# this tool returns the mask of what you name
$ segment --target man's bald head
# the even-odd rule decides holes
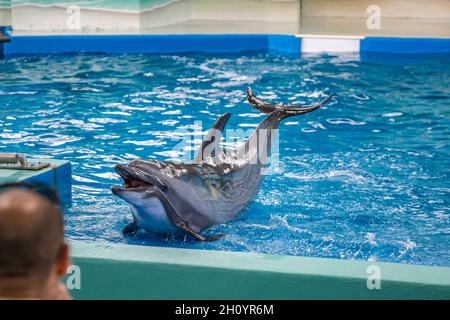
[[[15,189],[0,193],[0,279],[4,277],[22,277],[45,278],[49,273],[59,254],[64,243],[63,218],[59,209],[47,199],[33,192],[20,189]]]

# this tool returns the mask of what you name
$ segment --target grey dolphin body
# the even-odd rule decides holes
[[[247,97],[250,104],[267,115],[250,136],[246,143],[238,149],[231,151],[222,150],[219,144],[222,132],[230,116],[228,112],[217,119],[205,138],[193,162],[188,164],[178,164],[170,162],[151,160],[133,160],[127,166],[117,165],[115,169],[124,181],[123,186],[112,186],[112,192],[129,203],[134,221],[124,228],[124,234],[136,231],[140,228],[150,231],[173,233],[183,231],[202,241],[215,240],[223,235],[207,236],[200,234],[206,228],[232,220],[252,201],[258,192],[262,181],[265,162],[260,159],[261,154],[270,155],[272,140],[280,121],[288,117],[307,113],[317,109],[327,102],[331,96],[316,105],[300,106],[266,102],[254,96],[250,88],[247,89]]]

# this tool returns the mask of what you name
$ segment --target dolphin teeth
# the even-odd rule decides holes
[[[126,179],[128,180],[124,180],[124,182],[123,187],[126,189],[133,189],[137,188],[153,186],[149,183],[138,179]]]
[[[152,186],[153,184],[149,182],[145,181],[142,180],[134,176],[127,167],[120,165],[116,165],[115,168],[116,172],[119,174],[123,181],[123,188],[125,189],[129,189],[140,188],[146,186]]]

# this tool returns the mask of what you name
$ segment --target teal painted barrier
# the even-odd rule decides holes
[[[29,161],[34,161],[49,162],[51,163],[50,167],[39,170],[22,170],[0,169],[0,184],[12,182],[31,182],[44,184],[58,191],[61,201],[64,206],[71,206],[71,165],[68,161],[49,159],[29,159]]]
[[[450,299],[450,268],[375,262],[270,255],[251,253],[214,251],[110,244],[71,242],[73,263],[79,267],[80,275],[79,289],[73,289],[70,293],[77,299]],[[379,289],[373,288],[373,276],[380,276]]]

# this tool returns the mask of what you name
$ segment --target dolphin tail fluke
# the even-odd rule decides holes
[[[280,108],[280,112],[282,116],[282,118],[286,118],[292,116],[300,115],[308,113],[320,108],[321,107],[330,100],[333,96],[331,93],[329,96],[320,102],[316,104],[310,105],[300,106],[292,105],[288,105]]]
[[[185,231],[189,234],[196,239],[200,241],[207,242],[215,241],[226,236],[223,234],[218,234],[210,236],[206,236],[202,235],[191,228],[185,223],[183,222],[181,222],[177,224],[177,226]]]
[[[278,103],[267,102],[257,97],[253,94],[252,90],[249,86],[247,89],[247,99],[251,106],[258,110],[267,114],[271,113],[278,110],[283,118],[308,113],[317,109],[321,107],[331,99],[333,95],[330,95],[322,101],[316,104],[310,105],[297,105]]]
[[[277,109],[277,108],[282,107],[282,104],[278,103],[267,102],[262,100],[254,95],[252,90],[250,86],[249,86],[246,93],[247,95],[247,99],[251,106],[256,109],[264,113],[269,114]]]

